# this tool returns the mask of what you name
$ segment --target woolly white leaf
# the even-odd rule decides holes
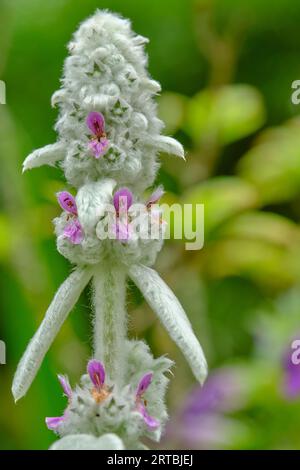
[[[51,103],[52,107],[54,107],[59,103],[63,102],[66,98],[67,94],[65,90],[63,89],[59,89],[61,90],[57,90],[52,96],[51,99]]]
[[[83,103],[84,107],[88,109],[93,108],[98,108],[102,110],[108,110],[113,107],[116,102],[118,98],[117,96],[111,96],[103,94],[102,95],[88,96],[84,98]]]
[[[164,136],[158,136],[154,138],[153,137],[150,141],[146,141],[152,146],[155,147],[158,151],[166,153],[177,156],[181,158],[185,159],[184,150],[182,145],[176,140],[170,137]]]
[[[129,270],[129,275],[134,282],[141,291],[149,304],[158,316],[172,338],[180,348],[185,356],[195,376],[200,383],[203,383],[207,374],[207,364],[201,347],[193,331],[189,321],[183,309],[175,295],[155,271],[151,268],[140,265],[134,265]]]
[[[46,164],[52,166],[57,162],[65,157],[65,145],[61,142],[57,142],[57,143],[45,146],[45,147],[36,150],[29,155],[28,155],[23,164],[23,172],[27,170],[32,168],[39,167]]]
[[[107,178],[96,182],[89,183],[79,189],[76,198],[79,219],[84,228],[85,232],[94,231],[96,224],[101,216],[105,214],[106,205],[112,202],[112,194],[116,184],[114,180]]]
[[[49,450],[124,450],[124,445],[121,439],[115,434],[105,434],[100,437],[95,437],[91,435],[87,434],[76,434],[72,435],[68,435],[57,441],[51,446]]]
[[[79,268],[71,274],[60,287],[57,292],[45,315],[44,319],[36,333],[30,342],[19,364],[13,381],[12,392],[16,401],[24,396],[36,375],[42,361],[50,346],[66,318],[68,314],[74,306],[84,288],[91,278],[92,272],[91,268]]]
[[[138,46],[142,45],[147,44],[149,43],[149,39],[145,37],[139,35],[134,38],[133,39],[134,44]]]
[[[142,83],[145,88],[156,94],[161,92],[161,87],[160,83],[154,80],[152,80],[148,78],[145,78]]]

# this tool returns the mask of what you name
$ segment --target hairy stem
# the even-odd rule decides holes
[[[108,262],[98,267],[94,276],[94,294],[93,298],[95,311],[94,324],[94,357],[104,363],[108,378],[115,384],[121,385],[124,368],[124,353],[125,349],[124,345],[127,331],[127,318],[125,305],[126,297],[126,271],[120,266],[114,266]]]

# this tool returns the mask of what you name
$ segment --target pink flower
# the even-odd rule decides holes
[[[128,212],[128,211],[131,206],[133,202],[133,196],[131,191],[127,188],[121,188],[121,189],[117,191],[114,195],[113,199],[113,203],[116,210],[117,215],[118,215],[123,212]]]
[[[133,200],[133,196],[131,191],[127,188],[122,188],[114,194],[113,203],[116,211],[117,221],[115,227],[116,239],[125,242],[129,240],[131,236],[131,229],[130,225],[128,221],[129,217],[128,216],[128,209],[132,206]]]
[[[147,410],[147,404],[143,397],[144,394],[150,385],[152,381],[153,373],[148,373],[143,376],[138,385],[136,392],[136,406],[137,410],[142,416],[145,422],[150,429],[156,429],[159,425],[159,421],[154,418],[155,417],[150,416]]]
[[[62,416],[58,417],[46,417],[45,420],[47,426],[49,430],[56,432],[61,424],[62,424],[66,417],[67,412],[67,408],[66,410]],[[58,375],[58,378],[63,389],[65,395],[68,399],[70,401],[72,397],[72,390],[68,379],[66,376]]]
[[[100,403],[107,398],[110,394],[109,390],[105,384],[105,369],[103,364],[93,359],[89,361],[87,368],[88,373],[92,382],[94,386],[91,393],[97,403]],[[144,421],[150,429],[156,429],[159,425],[159,421],[154,418],[150,416],[147,410],[147,404],[143,397],[144,393],[146,392],[152,381],[153,373],[148,373],[143,376],[138,385],[135,396],[136,409],[142,416]]]
[[[81,225],[78,219],[74,219],[66,226],[63,233],[65,237],[69,239],[72,244],[76,245],[81,244],[82,240],[83,242],[84,234]]]
[[[47,417],[45,418],[46,426],[47,426],[49,430],[56,432],[61,424],[62,424],[65,418],[63,416],[59,417]]]
[[[166,223],[162,218],[162,213],[160,209],[156,206],[155,206],[163,195],[164,194],[164,190],[162,186],[159,186],[151,195],[146,201],[145,203],[146,207],[149,211],[149,213],[151,217],[151,225],[155,227],[160,227],[160,226],[165,227]],[[159,233],[161,234],[162,233],[160,228],[159,229]]]
[[[105,369],[102,363],[99,362],[95,360],[90,360],[87,367],[87,370],[91,380],[95,387],[99,390],[104,386],[105,380]]]
[[[116,225],[115,223],[114,230],[116,235],[116,239],[122,242],[126,242],[131,239],[132,234],[132,230],[130,224],[127,222],[125,222],[125,223],[119,220],[117,220]]]
[[[94,154],[95,158],[99,158],[101,156],[106,152],[108,143],[107,139],[103,138],[99,138],[101,139],[94,139],[89,142],[89,148],[92,152]]]
[[[94,399],[98,404],[107,399],[110,394],[110,392],[105,384],[105,369],[102,363],[94,359],[89,361],[87,368],[87,371],[94,386],[91,392]]]
[[[77,217],[77,207],[75,199],[68,191],[63,191],[59,193],[58,192],[57,197],[58,201],[62,209],[68,213],[72,219],[66,226],[63,233],[65,237],[69,239],[72,244],[79,244],[83,241],[84,233],[81,225]]]
[[[60,205],[63,210],[71,214],[76,215],[77,215],[77,207],[75,199],[70,193],[66,191],[62,191],[62,192],[57,193],[57,198]]]
[[[89,143],[89,148],[97,160],[101,156],[105,154],[109,146],[109,142],[106,136],[105,129],[105,121],[104,117],[101,113],[95,112],[90,112],[87,118],[86,123],[93,135],[91,140]]]
[[[164,194],[164,190],[162,186],[159,186],[151,195],[145,203],[147,208],[150,208],[152,205],[157,203],[163,195]]]
[[[71,399],[72,395],[72,389],[70,385],[69,380],[67,376],[64,376],[59,374],[58,377],[59,380],[61,385],[64,392],[64,395],[69,399]]]

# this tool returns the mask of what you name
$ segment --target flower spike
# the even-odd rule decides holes
[[[58,135],[57,142],[35,151],[26,158],[23,169],[59,163],[64,172],[67,183],[77,189],[76,197],[64,190],[56,195],[63,212],[54,221],[58,251],[76,267],[58,290],[40,326],[30,342],[17,368],[12,389],[16,401],[26,394],[46,353],[86,285],[92,278],[93,288],[93,355],[79,384],[72,389],[67,376],[59,375],[58,378],[69,404],[61,417],[46,417],[47,427],[57,433],[61,438],[51,449],[124,449],[143,448],[142,438],[147,437],[158,441],[167,418],[164,397],[168,381],[165,375],[173,363],[164,356],[154,360],[149,348],[143,341],[127,340],[126,288],[128,276],[136,284],[188,361],[197,379],[202,383],[206,377],[207,367],[202,349],[178,300],[155,271],[151,269],[163,243],[163,229],[162,212],[156,205],[165,192],[160,185],[142,204],[142,194],[154,185],[159,165],[159,152],[173,154],[184,158],[184,148],[174,139],[160,134],[164,124],[158,119],[155,98],[161,86],[149,77],[144,46],[146,40],[132,31],[130,22],[107,11],[97,10],[94,15],[81,24],[68,47],[70,54],[65,63],[61,88],[53,96],[52,103],[59,106],[59,115],[55,128]]]

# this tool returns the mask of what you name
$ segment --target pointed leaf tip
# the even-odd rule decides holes
[[[65,145],[61,142],[56,142],[58,143],[47,145],[42,148],[36,150],[29,154],[23,163],[23,172],[30,169],[34,168],[39,167],[46,164],[52,166],[56,164],[56,163],[64,158],[65,154]]]
[[[184,148],[183,147],[180,142],[179,142],[175,139],[171,137],[165,136],[157,136],[159,137],[152,138],[146,142],[149,145],[157,149],[157,151],[177,156],[185,160]]]
[[[202,385],[207,375],[207,363],[202,348],[193,331],[190,323],[179,301],[171,290],[160,277],[157,272],[150,268],[142,265],[134,265],[129,270],[129,275],[136,285],[141,291],[147,301],[157,315],[168,332],[170,336],[181,350],[190,366],[196,378]]]
[[[12,390],[15,400],[17,400],[25,395],[28,390],[38,371],[44,357],[71,309],[72,310],[82,291],[89,281],[92,275],[92,268],[77,268],[64,282],[58,290],[52,302],[49,307],[41,324],[34,336],[29,343],[25,352],[18,365],[13,381]]]

